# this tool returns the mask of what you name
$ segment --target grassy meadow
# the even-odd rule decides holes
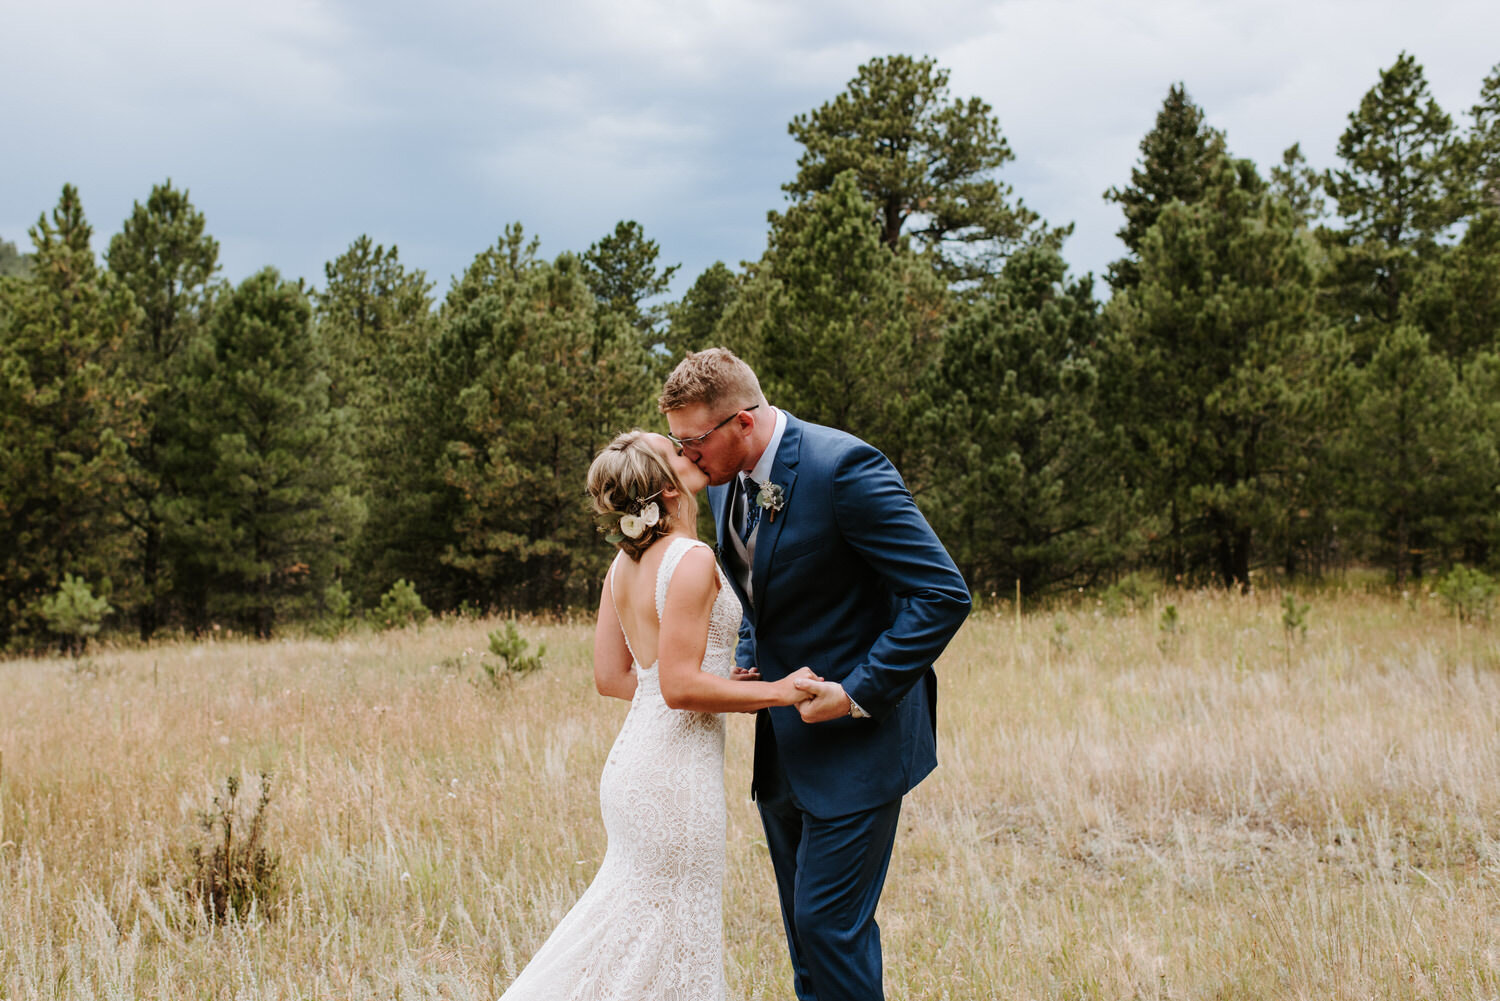
[[[1306,636],[1284,631],[1279,595],[1181,594],[1117,617],[1090,603],[1016,618],[1004,608],[974,614],[940,665],[940,767],[908,800],[881,913],[889,994],[894,999],[1122,998],[1500,998],[1500,626],[1460,626],[1427,596],[1313,595]],[[0,661],[0,998],[495,998],[591,879],[605,847],[598,813],[598,773],[627,707],[592,692],[589,622],[532,623],[522,633],[548,646],[542,672],[494,686],[476,665],[495,621],[446,621],[420,629],[331,641],[220,642],[96,650],[88,661]],[[748,787],[751,720],[731,718],[727,777],[730,863],[724,906],[731,999],[790,999],[789,979],[772,881]],[[278,858],[279,893],[270,908],[221,925],[205,922],[183,892],[193,846],[210,846],[199,818],[235,775],[247,818],[260,788],[259,773],[271,774],[262,843]],[[1176,629],[1162,628],[1166,601],[1178,610]]]

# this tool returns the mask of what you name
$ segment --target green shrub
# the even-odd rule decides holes
[[[1286,593],[1282,602],[1282,624],[1289,643],[1294,636],[1305,640],[1308,626],[1307,615],[1310,610],[1310,604],[1305,602],[1299,602],[1294,594]]]
[[[1069,634],[1069,622],[1061,616],[1055,616],[1053,620],[1053,632],[1048,641],[1054,649],[1061,653],[1072,652],[1073,644]]]
[[[1167,604],[1161,611],[1157,625],[1159,634],[1157,643],[1158,647],[1163,653],[1167,653],[1174,649],[1181,631],[1183,627],[1181,617],[1175,604]]]
[[[1153,579],[1138,572],[1133,572],[1124,576],[1104,590],[1100,598],[1106,613],[1115,616],[1125,615],[1148,607],[1151,603],[1153,596],[1161,590],[1160,585]]]
[[[485,613],[483,609],[474,602],[467,599],[461,601],[454,611],[455,615],[462,620],[473,621],[483,617]]]
[[[322,601],[322,614],[314,626],[314,631],[318,634],[330,638],[339,636],[348,631],[354,622],[354,613],[352,597],[339,580],[335,580],[323,590]]]
[[[405,579],[400,579],[382,596],[379,606],[375,613],[376,621],[382,629],[391,629],[414,625],[420,626],[430,618],[430,613],[419,597],[414,586]]]
[[[64,653],[75,656],[84,652],[89,638],[99,633],[103,619],[114,610],[103,597],[95,597],[86,581],[71,574],[65,574],[63,582],[55,593],[40,600],[37,605],[38,613],[50,631],[59,637]]]
[[[1482,571],[1459,564],[1454,566],[1438,583],[1436,589],[1437,593],[1447,606],[1462,621],[1489,620],[1495,599],[1500,588],[1494,578]]]
[[[535,653],[528,653],[529,643],[521,635],[514,620],[507,620],[504,630],[497,629],[488,633],[490,652],[500,659],[499,663],[483,657],[481,665],[492,684],[498,686],[503,679],[535,672],[543,666],[542,660],[546,651],[545,644],[539,645]]]

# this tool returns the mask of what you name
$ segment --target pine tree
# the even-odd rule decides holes
[[[128,440],[139,433],[136,403],[115,375],[115,354],[139,317],[128,292],[99,270],[90,246],[91,234],[76,187],[65,185],[50,219],[44,214],[29,232],[35,248],[31,276],[0,278],[0,485],[0,643],[40,628],[36,603],[56,590],[68,572],[83,578],[111,600],[130,596],[123,571],[129,540],[121,515]]]
[[[1323,176],[1309,167],[1300,147],[1300,143],[1296,143],[1284,151],[1281,165],[1270,170],[1271,187],[1274,193],[1285,200],[1288,206],[1304,226],[1310,227],[1323,217],[1326,209],[1326,201],[1322,194]]]
[[[1338,363],[1337,348],[1315,322],[1310,247],[1301,223],[1284,200],[1271,194],[1250,163],[1223,157],[1197,202],[1169,204],[1141,241],[1138,283],[1111,300],[1109,315],[1115,331],[1108,353],[1113,412],[1123,415],[1133,448],[1134,480],[1165,522],[1163,563],[1176,575],[1209,572],[1225,585],[1248,586],[1257,551],[1280,532],[1286,503],[1318,440],[1321,399]]]
[[[1463,392],[1451,362],[1433,349],[1427,336],[1412,326],[1399,325],[1382,341],[1356,379],[1353,418],[1340,452],[1351,506],[1344,518],[1356,532],[1375,541],[1374,557],[1391,569],[1398,587],[1443,560],[1435,550],[1462,512],[1470,492],[1465,486],[1480,441],[1472,400]],[[1483,500],[1492,511],[1493,495]]]
[[[719,344],[718,328],[721,320],[734,303],[744,282],[744,277],[732,271],[721,261],[717,261],[697,277],[679,302],[668,308],[669,321],[665,336],[668,363],[673,366],[687,354]]]
[[[645,301],[659,298],[668,291],[671,279],[681,266],[675,264],[658,268],[659,247],[656,241],[647,239],[639,223],[629,220],[619,222],[612,233],[595,242],[582,256],[585,280],[595,297],[601,312],[614,314],[639,335],[644,347],[653,348],[661,339],[660,328],[667,315],[666,307],[659,305],[645,306]]]
[[[317,592],[343,570],[343,553],[364,512],[347,488],[351,477],[348,434],[341,412],[330,407],[324,357],[311,322],[312,308],[299,284],[285,281],[269,267],[245,280],[217,306],[206,341],[192,357],[187,378],[187,428],[169,466],[182,491],[165,508],[169,530],[182,547],[179,558],[186,566],[183,584],[205,588],[208,599],[199,614],[227,614],[260,637],[268,637],[288,614],[310,606]]]
[[[933,457],[933,487],[923,495],[922,505],[974,591],[1009,594],[1017,584],[1029,595],[1092,583],[1130,552],[1130,531],[1121,531],[1128,499],[1119,474],[1115,444],[1097,416],[1099,314],[1090,276],[1069,281],[1061,255],[1049,248],[1037,248],[1013,254],[999,278],[945,335],[941,362],[925,391],[932,404],[924,416]]]
[[[926,260],[904,249],[892,254],[869,224],[871,205],[861,194],[853,171],[840,175],[828,190],[773,217],[770,243],[763,266],[775,281],[775,290],[767,301],[757,371],[771,401],[805,419],[851,431],[883,450],[918,490],[922,482],[913,397],[923,373],[936,357],[945,320],[946,294]]]
[[[1500,569],[1500,506],[1495,499],[1500,496],[1500,345],[1478,351],[1459,371],[1466,404],[1463,424],[1453,429],[1460,439],[1461,473],[1455,514],[1443,534],[1450,562],[1455,558],[1468,566]]]
[[[20,253],[14,244],[0,238],[0,277],[12,276],[21,277],[28,276],[30,269],[30,256]]]
[[[522,224],[507,224],[494,245],[477,254],[464,273],[453,279],[440,310],[425,357],[407,384],[409,406],[416,417],[409,434],[404,435],[405,461],[391,475],[394,509],[372,530],[388,541],[365,571],[367,581],[384,588],[400,579],[408,580],[431,607],[442,612],[465,602],[484,607],[494,601],[477,578],[454,564],[448,557],[459,550],[462,494],[448,482],[450,443],[464,441],[469,432],[457,400],[478,377],[493,352],[485,325],[463,320],[482,299],[509,296],[540,264],[537,239],[527,237]]]
[[[761,259],[745,263],[743,273],[737,277],[735,293],[715,322],[709,346],[718,345],[729,349],[759,373],[772,360],[765,357],[764,337],[771,308],[780,293],[780,284],[774,272],[774,260],[770,254],[764,252]]]
[[[1338,154],[1345,167],[1325,173],[1324,184],[1334,202],[1343,227],[1327,236],[1337,252],[1331,284],[1344,320],[1363,335],[1361,344],[1366,357],[1383,334],[1399,321],[1402,303],[1423,260],[1432,258],[1439,240],[1462,215],[1464,206],[1455,172],[1462,161],[1462,148],[1456,143],[1451,119],[1431,98],[1423,70],[1413,57],[1403,53],[1392,67],[1381,72],[1379,83],[1365,94],[1339,141]]]
[[[145,205],[136,202],[120,233],[111,239],[106,257],[111,272],[132,294],[142,313],[141,322],[124,341],[120,357],[121,373],[141,402],[142,428],[129,442],[129,503],[123,508],[137,541],[132,571],[139,579],[141,592],[136,613],[140,638],[149,640],[163,620],[163,600],[171,588],[171,571],[164,561],[166,545],[161,511],[175,491],[165,474],[164,459],[174,446],[167,438],[170,428],[182,426],[175,413],[182,405],[181,378],[190,347],[203,335],[218,267],[218,243],[205,233],[205,217],[192,206],[187,191],[174,189],[169,181],[153,187]]]
[[[1224,134],[1207,126],[1203,110],[1192,102],[1182,83],[1172,85],[1152,128],[1140,142],[1141,160],[1133,170],[1131,184],[1123,189],[1110,188],[1104,199],[1120,204],[1126,218],[1125,226],[1117,233],[1131,255],[1110,265],[1108,283],[1116,290],[1128,289],[1140,279],[1135,259],[1147,234],[1165,208],[1176,200],[1191,206],[1200,199],[1225,150]]]
[[[422,537],[411,538],[413,523],[420,515],[412,511],[413,444],[423,439],[419,406],[436,322],[429,280],[422,271],[406,269],[395,246],[388,249],[361,235],[340,257],[325,266],[326,288],[316,296],[318,336],[327,354],[331,405],[351,429],[351,490],[369,513],[350,553],[351,585],[358,601],[371,606],[392,582],[412,574],[411,556],[422,551]]]
[[[452,421],[446,425],[439,469],[446,492],[435,499],[433,510],[451,536],[441,553],[444,564],[460,575],[458,591],[445,597],[487,607],[567,608],[594,597],[608,555],[597,539],[582,486],[589,462],[617,431],[648,420],[656,384],[638,335],[615,314],[599,311],[579,259],[565,254],[552,264],[526,257],[515,269],[492,269],[487,255],[481,255],[459,286],[476,292],[450,300],[435,347],[436,385],[445,396]]]
[[[1482,83],[1479,101],[1471,108],[1472,127],[1467,138],[1467,167],[1474,182],[1472,205],[1479,210],[1500,211],[1500,63]]]
[[[1470,219],[1461,241],[1454,248],[1443,248],[1417,273],[1402,306],[1402,318],[1427,332],[1434,347],[1458,363],[1465,363],[1481,351],[1500,349],[1500,209],[1485,209]]]
[[[794,117],[788,131],[804,148],[796,177],[783,188],[800,199],[830,190],[840,175],[853,170],[859,192],[872,204],[872,218],[883,245],[895,251],[904,232],[920,247],[933,252],[933,260],[950,281],[967,282],[997,270],[1006,255],[1020,245],[1046,238],[1057,244],[1067,231],[1049,232],[995,175],[1013,156],[991,107],[979,98],[949,98],[948,74],[931,59],[894,55],[865,62],[844,92],[812,112]]]

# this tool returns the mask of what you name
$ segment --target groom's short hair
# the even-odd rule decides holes
[[[715,347],[689,354],[677,365],[667,379],[659,400],[659,411],[664,414],[696,404],[711,406],[727,403],[743,408],[765,402],[758,379],[750,367],[726,348]]]

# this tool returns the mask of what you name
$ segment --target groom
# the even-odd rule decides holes
[[[888,460],[879,451],[849,434],[805,422],[769,405],[751,368],[727,350],[717,347],[687,356],[670,374],[659,402],[675,446],[707,475],[721,559],[745,611],[736,658],[738,668],[774,681],[808,665],[822,680],[797,683],[816,696],[800,705],[763,710],[757,715],[753,788],[774,866],[799,1000],[805,1001],[867,1001],[884,998],[879,930],[874,915],[892,851],[902,797],[935,767],[935,675],[931,666],[967,615],[970,600],[965,583]]]

